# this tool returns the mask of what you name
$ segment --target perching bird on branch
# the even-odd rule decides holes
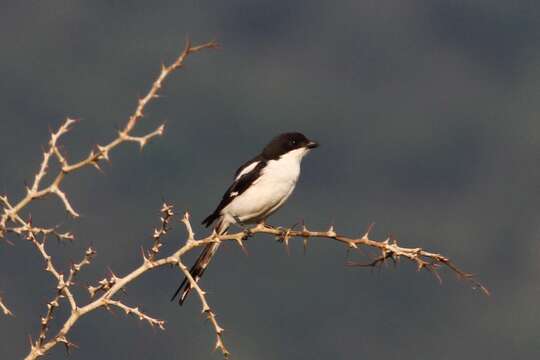
[[[235,180],[225,193],[217,208],[202,223],[207,227],[216,221],[214,228],[217,234],[224,234],[231,224],[262,223],[283,205],[294,189],[300,174],[300,165],[303,158],[310,150],[319,147],[317,143],[308,139],[301,133],[294,132],[279,135],[266,145],[262,152],[251,160],[243,164],[235,173]],[[220,243],[212,243],[205,247],[190,270],[191,275],[196,282],[200,279],[219,247]],[[172,302],[180,292],[179,305],[183,304],[192,287],[186,277],[171,299]]]

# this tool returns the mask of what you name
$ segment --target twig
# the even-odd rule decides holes
[[[12,312],[3,301],[2,297],[0,297],[0,310],[2,310],[3,314],[7,316],[13,316],[13,314]]]
[[[381,256],[371,263],[365,264],[354,262],[349,262],[348,266],[376,266],[380,263],[389,258],[397,260],[401,257],[405,258],[416,264],[419,271],[425,269],[433,273],[439,280],[441,279],[437,271],[438,267],[445,266],[453,272],[460,278],[469,282],[474,288],[478,288],[486,295],[490,295],[489,290],[483,285],[475,279],[474,275],[463,271],[458,267],[448,258],[440,254],[427,251],[421,248],[408,248],[399,246],[396,240],[389,237],[383,241],[376,241],[369,238],[369,234],[373,226],[371,226],[361,238],[352,238],[337,234],[332,226],[326,231],[310,231],[304,226],[303,230],[296,231],[291,229],[277,228],[272,228],[261,225],[248,230],[251,234],[262,233],[273,235],[280,239],[295,237],[306,239],[309,238],[321,238],[332,239],[341,243],[349,248],[356,249],[360,246],[365,246],[377,249],[381,252]],[[228,236],[236,237],[238,234]],[[221,240],[225,240],[223,236]]]
[[[109,152],[123,142],[137,142],[142,149],[152,137],[163,135],[164,125],[160,125],[157,129],[143,136],[135,136],[131,134],[135,126],[144,115],[145,108],[151,100],[156,98],[167,77],[176,70],[181,68],[189,55],[205,49],[215,48],[219,45],[214,41],[193,47],[188,38],[185,48],[177,59],[169,66],[162,65],[160,73],[145,96],[139,99],[137,107],[122,130],[118,132],[117,137],[106,145],[97,145],[97,150],[92,150],[87,157],[73,164],[69,164],[58,148],[58,141],[60,137],[69,131],[75,120],[68,118],[57,131],[51,134],[48,150],[44,152],[42,162],[31,187],[28,187],[25,197],[12,207],[9,203],[7,196],[0,197],[4,209],[0,218],[0,239],[4,236],[8,221],[12,221],[22,225],[24,224],[18,216],[21,210],[33,201],[51,194],[57,195],[62,201],[67,212],[74,217],[79,216],[70,203],[66,195],[59,187],[66,175],[89,165],[99,168],[99,161],[104,159],[109,160]],[[41,183],[47,172],[50,160],[54,154],[62,167],[50,185],[42,188]]]
[[[160,228],[155,229],[153,235],[153,245],[149,252],[148,257],[151,261],[156,257],[159,252],[162,245],[161,241],[163,236],[170,230],[170,224],[169,226],[170,221],[174,215],[173,206],[166,203],[163,203],[161,210],[161,214],[160,221],[161,221]]]
[[[51,256],[46,253],[45,246],[45,235],[43,236],[43,240],[39,241],[33,232],[30,229],[27,233],[27,237],[37,248],[39,252],[45,260],[46,264],[45,270],[51,274],[57,280],[56,293],[55,297],[47,303],[47,311],[44,317],[41,318],[40,325],[40,333],[36,343],[34,346],[42,345],[46,338],[49,323],[53,318],[54,311],[60,306],[60,301],[63,297],[67,298],[71,308],[71,311],[77,311],[77,306],[75,298],[69,287],[74,284],[74,278],[83,266],[88,265],[95,254],[95,252],[91,247],[86,250],[84,258],[78,263],[72,265],[67,280],[64,280],[64,275],[57,271],[53,263]]]
[[[188,238],[184,245],[169,256],[156,260],[149,257],[143,256],[143,263],[138,267],[124,277],[119,277],[112,275],[110,279],[104,279],[100,281],[98,286],[90,286],[89,290],[93,297],[99,289],[105,292],[102,295],[85,306],[72,308],[70,315],[56,335],[47,341],[37,341],[32,344],[30,351],[25,360],[36,359],[46,354],[50,349],[59,344],[62,343],[68,347],[74,345],[67,340],[67,336],[71,329],[80,318],[90,312],[102,307],[106,308],[110,305],[115,305],[125,310],[129,313],[133,313],[141,319],[158,326],[163,329],[165,323],[141,313],[138,308],[131,308],[111,298],[140,276],[150,270],[168,265],[174,265],[184,269],[189,273],[181,261],[181,257],[186,253],[194,249],[205,245],[211,242],[219,241],[219,238],[214,234],[202,240],[197,240],[193,239],[193,234],[191,225],[189,221],[189,215],[184,215],[184,223],[188,232]],[[213,326],[218,338],[216,345],[222,352],[224,356],[228,356],[229,352],[223,344],[222,335],[223,330],[219,325],[204,296],[204,291],[193,281],[197,287],[197,293],[202,296],[203,312],[206,313]],[[165,204],[161,209],[165,208],[172,212],[172,206]]]
[[[127,315],[133,315],[142,321],[143,320],[148,322],[152,326],[158,326],[161,330],[165,330],[164,325],[165,321],[154,318],[149,316],[145,314],[137,307],[133,308],[126,305],[119,301],[111,300],[109,299],[104,301],[105,303],[105,307],[112,305],[118,307],[124,311]]]
[[[224,330],[217,321],[215,314],[209,305],[206,299],[206,294],[201,288],[192,276],[187,268],[179,259],[178,266],[181,270],[190,283],[190,286],[195,290],[199,297],[201,302],[202,309],[202,313],[206,314],[208,319],[212,325],[216,334],[216,338],[215,349],[219,349],[222,353],[225,358],[229,357],[230,353],[224,344],[223,338],[223,334]]]
[[[25,359],[35,359],[44,355],[52,348],[58,344],[62,343],[68,347],[72,345],[66,338],[71,329],[81,317],[90,312],[102,307],[106,308],[112,305],[119,307],[128,313],[136,315],[139,319],[147,321],[152,325],[157,325],[159,328],[164,329],[164,322],[149,316],[143,313],[137,308],[130,307],[112,298],[117,292],[122,290],[127,285],[149,270],[169,264],[177,265],[181,256],[187,251],[195,247],[193,244],[188,247],[187,245],[183,247],[170,256],[159,260],[153,260],[148,257],[143,257],[143,264],[124,277],[118,277],[113,274],[110,279],[104,279],[99,282],[99,285],[94,287],[90,286],[89,291],[93,297],[98,290],[103,290],[104,292],[100,297],[81,307],[76,306],[71,309],[70,315],[56,335],[47,341],[37,341],[32,344],[30,351]],[[69,277],[74,276],[81,266],[87,263],[84,259],[82,262],[73,266]],[[89,249],[86,254],[85,259],[93,256],[94,252]],[[172,206],[165,204],[162,209],[165,208],[172,212]],[[46,326],[49,320],[46,316],[44,321]],[[58,307],[54,303],[52,307]]]
[[[65,338],[70,329],[80,316],[96,308],[111,305],[122,307],[150,322],[151,317],[147,317],[137,309],[112,301],[111,297],[132,279],[119,279],[113,274],[110,279],[103,279],[97,287],[88,287],[92,297],[100,290],[105,291],[104,295],[84,307],[79,307],[75,298],[70,289],[76,275],[84,265],[88,264],[95,253],[93,249],[88,249],[83,260],[79,263],[72,266],[67,279],[55,267],[51,257],[47,253],[45,247],[46,235],[53,234],[60,240],[73,240],[72,233],[58,233],[55,228],[36,227],[32,225],[32,219],[25,220],[20,214],[32,201],[51,195],[56,195],[61,201],[66,211],[73,217],[80,216],[72,205],[67,194],[60,188],[66,175],[91,165],[99,169],[100,161],[110,159],[110,152],[119,145],[125,142],[135,142],[142,148],[153,138],[163,134],[164,125],[160,125],[153,131],[141,136],[132,135],[134,128],[143,117],[146,106],[154,99],[158,98],[158,94],[169,75],[183,66],[189,55],[203,50],[219,47],[215,41],[195,46],[188,39],[184,49],[170,66],[163,65],[159,74],[144,97],[140,98],[134,112],[129,118],[126,124],[112,141],[105,145],[98,145],[85,158],[71,164],[59,149],[59,139],[69,131],[76,120],[67,118],[57,131],[51,133],[49,143],[31,186],[26,188],[26,195],[13,205],[6,195],[0,196],[0,240],[7,232],[23,235],[32,242],[46,263],[45,270],[53,276],[57,283],[55,297],[47,303],[47,311],[40,323],[40,333],[38,339],[32,343],[27,359],[34,359],[43,355],[53,346],[62,342],[68,349],[74,345]],[[67,299],[71,308],[71,313],[63,328],[51,339],[47,340],[48,325],[63,298]],[[162,236],[168,231],[168,223],[173,214],[171,208],[163,207],[161,228],[154,235],[154,245],[149,252],[149,259],[145,259],[143,267],[138,271],[154,266],[152,261],[159,251]],[[48,185],[42,185],[51,164],[51,159],[56,159],[60,165],[60,169]],[[12,312],[0,301],[1,310],[5,313]],[[134,279],[141,273],[132,274]]]

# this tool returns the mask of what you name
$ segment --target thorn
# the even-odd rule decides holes
[[[369,235],[375,225],[375,223],[373,222],[369,224],[364,235],[364,238],[369,238]]]
[[[337,235],[334,229],[334,225],[332,225],[328,228],[330,229],[327,231],[328,236],[333,237],[337,236]]]
[[[161,124],[163,125],[160,125],[156,131],[156,133],[160,136],[162,136],[164,133],[165,127],[165,123]]]
[[[98,154],[98,159],[101,158],[106,159],[104,160],[110,161],[110,160],[107,147],[106,146],[102,146],[98,144],[97,146],[99,155]]]
[[[149,261],[148,257],[146,256],[145,251],[143,247],[143,246],[140,247],[142,258],[143,256],[143,262],[146,263]]]
[[[443,283],[443,282],[442,278],[438,272],[435,268],[429,268],[428,266],[428,268],[434,276],[435,276],[441,286]]]
[[[235,239],[237,243],[241,249],[243,253],[247,256],[249,256],[249,253],[247,249],[244,244],[244,241],[240,238],[236,238],[238,239]]]
[[[147,139],[145,138],[141,138],[139,141],[140,151],[142,151],[147,142]]]
[[[289,238],[288,234],[286,234],[283,239],[283,243],[287,254],[289,256],[291,255],[290,251],[289,242]]]

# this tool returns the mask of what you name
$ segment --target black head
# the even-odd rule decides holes
[[[302,134],[297,132],[293,132],[289,133],[284,133],[277,136],[265,147],[262,153],[263,157],[267,159],[277,159],[282,155],[294,150],[298,149],[303,148],[307,150],[315,148],[319,146],[316,142],[312,141],[307,138]]]

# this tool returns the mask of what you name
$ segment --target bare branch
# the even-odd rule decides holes
[[[43,235],[43,240],[39,241],[32,229],[26,231],[27,235],[27,239],[31,241],[36,247],[46,262],[45,270],[48,272],[57,280],[56,293],[55,297],[47,303],[47,311],[40,321],[40,333],[36,342],[33,347],[40,347],[46,339],[49,323],[53,318],[54,312],[60,305],[60,300],[65,297],[69,302],[72,312],[76,312],[78,308],[75,298],[70,288],[74,283],[74,278],[83,266],[88,265],[95,254],[95,252],[92,248],[88,248],[83,259],[78,263],[72,265],[67,280],[64,280],[64,275],[57,271],[53,263],[51,256],[46,253],[45,246],[45,241],[46,235]]]
[[[79,217],[79,214],[74,210],[69,201],[65,193],[62,191],[56,186],[51,186],[50,191],[50,193],[56,194],[61,200],[63,203],[67,212],[73,217],[75,218]]]
[[[335,240],[350,248],[356,249],[360,246],[364,246],[376,249],[381,252],[381,256],[370,263],[366,264],[354,262],[349,262],[348,266],[376,266],[388,258],[397,260],[401,257],[404,257],[417,265],[418,270],[426,269],[431,272],[440,280],[439,274],[437,272],[438,267],[445,266],[453,272],[460,278],[469,282],[474,288],[478,288],[486,295],[490,295],[489,290],[483,285],[475,279],[474,275],[463,271],[458,267],[448,258],[440,254],[427,251],[421,248],[407,248],[399,246],[396,239],[387,238],[383,241],[376,241],[369,238],[369,234],[373,226],[372,224],[361,238],[352,238],[337,234],[332,226],[328,231],[310,231],[305,227],[301,230],[297,231],[285,228],[273,228],[262,225],[249,229],[250,234],[264,233],[273,235],[280,239],[284,240],[293,237],[297,237],[305,239],[312,238],[323,238]],[[243,233],[239,233],[219,237],[223,240],[229,239],[236,240]]]
[[[88,286],[88,291],[90,295],[90,299],[95,297],[96,293],[103,291],[107,291],[111,289],[112,287],[116,282],[118,278],[114,275],[109,278],[100,280],[97,286]]]
[[[52,155],[56,153],[61,163],[66,161],[60,154],[60,151],[58,150],[57,145],[59,138],[70,130],[71,126],[75,123],[74,119],[67,118],[57,131],[51,134],[51,138],[49,142],[49,149],[43,155],[43,160],[41,164],[38,172],[35,177],[33,184],[30,190],[35,193],[38,192],[40,185],[41,181],[46,174],[49,165],[49,161]]]
[[[222,335],[224,330],[217,321],[215,314],[209,305],[206,299],[206,294],[201,288],[192,276],[189,271],[187,267],[180,261],[178,261],[178,266],[181,270],[190,283],[190,286],[195,290],[198,295],[201,302],[202,309],[202,313],[206,314],[214,329],[216,337],[215,349],[219,349],[222,353],[225,358],[229,357],[230,353],[224,344]]]
[[[104,301],[105,303],[105,307],[112,305],[118,307],[124,311],[127,315],[133,315],[142,321],[143,320],[148,322],[152,326],[158,326],[161,330],[165,330],[164,325],[165,321],[154,318],[149,316],[145,314],[137,307],[133,308],[126,305],[119,301],[118,301],[108,299]]]
[[[161,223],[160,228],[154,230],[153,237],[153,245],[149,252],[148,259],[152,260],[156,257],[159,252],[162,245],[161,241],[163,236],[171,229],[169,225],[170,221],[174,215],[173,206],[166,203],[163,203],[161,210],[161,215],[160,219]]]
[[[70,203],[66,195],[59,187],[66,175],[89,165],[98,167],[99,160],[108,159],[110,151],[124,142],[137,142],[142,149],[150,139],[163,134],[164,125],[160,125],[157,129],[143,136],[137,136],[130,134],[138,122],[143,116],[145,108],[152,100],[158,97],[158,93],[168,76],[176,70],[183,66],[184,62],[190,54],[206,49],[217,48],[218,44],[214,41],[193,47],[188,39],[183,51],[171,65],[162,67],[160,73],[152,85],[146,96],[140,99],[134,112],[130,117],[125,127],[118,134],[116,138],[106,145],[97,145],[97,151],[92,150],[87,157],[73,164],[69,164],[58,148],[58,141],[60,137],[69,131],[75,120],[68,118],[56,132],[52,133],[49,143],[49,149],[43,153],[43,160],[34,180],[32,187],[28,188],[26,196],[12,207],[5,196],[0,199],[4,209],[0,219],[0,239],[4,236],[8,221],[13,221],[19,224],[24,225],[17,217],[22,210],[35,199],[42,198],[51,194],[57,195],[62,201],[67,212],[74,217],[79,216]],[[51,184],[45,187],[41,187],[41,182],[47,172],[50,160],[54,154],[61,165],[61,169]]]
[[[197,46],[192,46],[191,42],[188,37],[183,51],[180,55],[171,65],[167,66],[163,65],[160,74],[156,79],[147,95],[140,99],[137,107],[135,111],[131,116],[127,124],[121,132],[122,133],[127,135],[144,115],[144,110],[146,106],[152,99],[156,98],[159,91],[162,87],[165,80],[171,73],[183,66],[185,59],[191,54],[199,51],[205,49],[217,48],[218,46],[217,42],[213,41]]]
[[[192,228],[190,221],[190,216],[189,212],[185,212],[184,217],[183,215],[182,221],[184,224],[188,233],[187,242],[194,241],[195,239],[195,234]]]
[[[84,258],[78,263],[72,264],[68,278],[66,282],[67,286],[71,286],[74,285],[74,280],[77,274],[79,273],[83,266],[89,265],[96,254],[96,251],[91,247],[90,247],[86,250]]]
[[[44,343],[34,345],[26,359],[35,359],[43,354],[59,343],[63,343],[58,339],[65,339],[74,324],[84,315],[99,308],[114,305],[160,328],[164,325],[159,320],[144,314],[137,308],[132,308],[112,299],[116,294],[143,274],[149,271],[168,265],[178,266],[200,298],[202,310],[207,316],[212,325],[216,335],[216,348],[220,350],[225,357],[229,357],[229,352],[223,341],[223,329],[217,321],[216,316],[207,301],[206,294],[193,278],[181,260],[184,255],[196,248],[220,241],[244,241],[247,237],[257,234],[269,234],[283,240],[285,236],[291,238],[318,238],[335,240],[349,248],[357,248],[362,245],[381,251],[383,258],[397,259],[400,257],[404,257],[417,264],[419,269],[433,270],[439,265],[444,265],[463,278],[482,290],[485,294],[489,294],[488,290],[468,274],[459,269],[447,258],[440,254],[429,252],[419,248],[407,248],[399,246],[395,240],[376,241],[369,239],[369,231],[360,238],[351,238],[337,234],[333,228],[326,231],[310,231],[304,226],[302,230],[294,230],[290,228],[273,228],[260,224],[240,232],[222,235],[217,235],[214,231],[211,235],[199,240],[195,239],[188,215],[182,218],[188,233],[186,242],[178,249],[169,256],[158,259],[145,257],[141,265],[123,277],[112,276],[108,279],[101,280],[98,286],[88,288],[93,296],[99,290],[104,291],[102,295],[85,306],[72,310],[71,314],[59,332],[51,339]],[[173,211],[170,205],[165,204],[162,208],[162,216],[164,211]],[[382,259],[375,262],[372,266],[381,263]],[[354,262],[351,266],[357,266]]]
[[[26,359],[35,359],[44,355],[52,348],[58,344],[72,344],[67,341],[67,336],[72,327],[82,316],[99,308],[114,305],[144,320],[163,329],[164,323],[146,315],[136,308],[131,308],[111,298],[144,273],[153,269],[167,265],[173,265],[180,266],[180,259],[186,253],[209,242],[215,241],[215,236],[213,235],[203,241],[192,240],[187,242],[170,256],[156,260],[144,257],[142,264],[124,277],[118,277],[114,274],[108,279],[101,280],[98,286],[90,286],[89,290],[93,298],[98,290],[105,291],[101,296],[84,306],[80,307],[72,307],[70,315],[56,335],[47,341],[40,340],[42,334],[46,334],[47,325],[51,318],[55,308],[59,306],[53,301],[49,303],[51,309],[42,320],[42,329],[38,341],[34,342]],[[218,336],[218,346],[226,357],[228,352],[223,344],[221,336],[223,329],[219,326],[213,313],[204,299],[203,309],[209,318]],[[161,221],[166,223],[163,217],[164,212],[168,214],[173,213],[172,205],[164,204],[161,211]],[[36,239],[38,247],[44,258],[48,257],[42,245]],[[93,256],[93,250],[88,249],[85,258]],[[69,286],[63,286],[62,290],[69,294]],[[86,263],[85,259],[78,266],[79,270],[81,265]],[[50,272],[57,273],[52,266]],[[189,230],[192,225],[186,225]]]
[[[82,267],[89,264],[95,252],[91,247],[87,250],[83,259],[78,264],[73,264],[66,279],[56,268],[45,248],[46,235],[53,234],[60,240],[72,240],[74,236],[70,232],[63,233],[57,232],[55,228],[42,228],[33,226],[32,221],[23,219],[21,213],[33,200],[43,198],[49,195],[57,195],[66,210],[72,217],[78,217],[79,213],[73,207],[67,194],[61,189],[61,185],[67,174],[71,173],[90,165],[99,168],[100,160],[109,160],[110,151],[125,142],[136,142],[142,148],[154,137],[163,135],[165,125],[161,125],[153,131],[141,136],[132,134],[135,126],[143,116],[146,106],[157,97],[167,77],[182,66],[189,55],[205,49],[217,48],[215,41],[193,47],[188,39],[185,49],[171,65],[163,67],[146,95],[140,99],[134,112],[129,118],[125,126],[112,141],[105,145],[97,145],[96,150],[91,150],[88,156],[77,162],[70,164],[59,148],[59,139],[70,130],[75,121],[68,118],[50,137],[48,149],[44,151],[42,160],[31,187],[27,187],[25,196],[12,206],[7,196],[0,196],[0,240],[7,232],[23,235],[32,242],[46,263],[45,270],[53,276],[57,283],[55,297],[47,303],[47,312],[40,320],[40,333],[38,339],[32,343],[27,359],[34,359],[47,353],[49,349],[58,344],[64,344],[68,350],[73,344],[66,339],[68,332],[78,319],[86,313],[100,307],[114,305],[147,321],[163,329],[163,323],[144,314],[136,308],[131,308],[111,298],[118,291],[145,271],[155,266],[153,260],[160,251],[162,236],[167,233],[170,219],[173,215],[172,208],[165,204],[162,209],[161,228],[155,231],[153,248],[149,250],[149,259],[145,258],[143,265],[125,278],[120,279],[113,275],[108,279],[103,279],[98,286],[87,288],[93,298],[98,291],[104,291],[103,295],[86,306],[80,308],[70,289],[75,277]],[[47,341],[47,331],[51,320],[63,297],[67,299],[71,308],[71,314],[60,331]],[[51,159],[56,159],[60,165],[60,170],[48,185],[42,184],[50,166]],[[12,312],[0,301],[1,310],[7,314]],[[176,264],[175,259],[169,259],[171,264]]]

